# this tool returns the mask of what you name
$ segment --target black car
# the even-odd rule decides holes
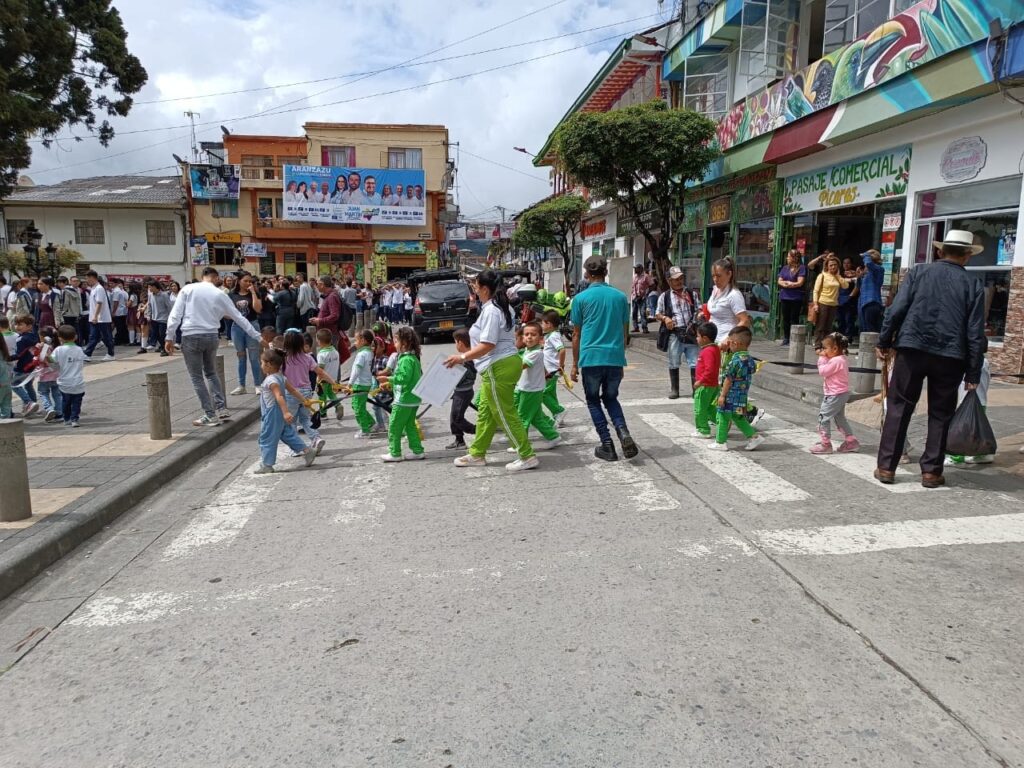
[[[470,326],[476,320],[477,310],[468,285],[456,270],[432,270],[416,272],[408,276],[407,281],[413,292],[413,304],[412,327],[422,341],[432,336],[452,333],[456,329]]]

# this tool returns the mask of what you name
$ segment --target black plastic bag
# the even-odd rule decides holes
[[[976,392],[972,390],[968,392],[956,411],[950,424],[946,444],[946,454],[966,456],[988,455],[995,454],[997,449],[996,438]]]

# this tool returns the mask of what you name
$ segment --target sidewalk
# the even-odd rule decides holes
[[[180,354],[162,358],[156,352],[138,356],[136,347],[118,347],[115,362],[89,364],[86,368],[87,390],[79,429],[69,429],[60,422],[47,424],[38,416],[24,421],[33,514],[27,521],[0,523],[0,598],[4,597],[135,504],[224,443],[258,418],[258,401],[254,394],[227,398],[234,418],[217,428],[196,428],[190,423],[202,413]],[[171,404],[172,438],[164,442],[149,439],[146,373],[167,371]],[[230,346],[222,345],[228,391],[237,385],[235,352]]]

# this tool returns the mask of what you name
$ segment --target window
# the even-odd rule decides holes
[[[74,224],[75,240],[76,244],[104,244],[104,226],[102,220],[81,220],[75,219]]]
[[[229,245],[212,245],[210,248],[210,255],[211,265],[218,266],[233,266],[235,262],[236,251],[234,247]]]
[[[273,157],[267,156],[243,155],[241,159],[242,170],[242,178],[253,180],[272,180],[277,178],[277,170]]]
[[[212,216],[215,218],[238,218],[238,200],[211,200],[212,208]]]
[[[322,149],[322,161],[323,165],[342,167],[351,167],[356,165],[356,155],[354,146],[324,146]]]
[[[174,245],[176,241],[175,234],[175,222],[172,220],[146,220],[146,226],[147,244],[152,245]]]
[[[354,261],[354,256],[351,254],[332,254],[320,253],[317,258],[318,264],[318,268],[317,273],[321,276],[328,275],[343,278],[345,277],[346,270],[343,265]]]
[[[8,219],[6,223],[7,238],[7,242],[11,244],[24,242],[27,230],[34,228],[34,220],[30,219]]]
[[[391,169],[422,169],[422,149],[416,148],[389,148],[387,154],[387,167]]]
[[[292,277],[298,272],[307,274],[306,255],[304,252],[296,253],[286,253],[284,255],[284,275]]]
[[[824,53],[827,54],[869,33],[891,18],[906,10],[918,0],[826,0],[824,31]]]

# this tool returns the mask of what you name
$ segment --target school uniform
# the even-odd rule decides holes
[[[542,406],[545,389],[544,347],[538,347],[524,350],[522,358],[522,372],[516,390],[518,397],[516,405],[520,420],[527,431],[534,426],[546,441],[558,440],[560,436],[551,418],[544,413]]]
[[[553,330],[545,335],[543,348],[544,354],[544,366],[546,381],[543,396],[543,406],[547,408],[554,419],[566,410],[558,401],[557,392],[557,384],[562,371],[560,364],[560,354],[565,347],[564,340],[559,331]]]
[[[424,448],[420,439],[416,422],[418,408],[422,400],[413,393],[413,389],[423,375],[419,358],[411,352],[399,354],[396,366],[390,380],[394,395],[388,433],[390,455],[394,457],[402,456],[401,443],[403,435],[407,438],[411,452],[418,456],[424,454]]]
[[[364,435],[369,434],[375,423],[374,417],[367,412],[367,402],[369,394],[374,385],[373,372],[373,353],[371,347],[367,346],[357,350],[350,372],[349,385],[353,392],[352,401],[353,412],[357,423]]]

